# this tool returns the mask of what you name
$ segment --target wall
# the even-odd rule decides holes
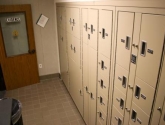
[[[57,37],[55,27],[55,21],[54,0],[0,0],[0,5],[22,4],[31,4],[32,8],[33,23],[35,39],[37,56],[38,64],[42,64],[43,68],[39,69],[39,74],[40,76],[49,74],[58,73],[59,73],[59,66],[58,47],[58,43],[56,37]],[[36,21],[37,21],[40,15],[41,13],[49,18],[49,20],[45,28],[39,27],[41,26],[36,25]]]

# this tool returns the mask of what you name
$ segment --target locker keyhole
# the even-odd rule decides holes
[[[118,120],[118,125],[122,125],[122,122],[120,118]]]

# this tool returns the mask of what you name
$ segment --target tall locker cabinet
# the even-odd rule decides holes
[[[97,91],[97,125],[106,125],[107,123],[109,102],[108,104],[109,95],[109,92],[111,85],[110,79],[111,61],[112,43],[113,37],[113,29],[114,17],[114,12],[115,8],[113,7],[107,7],[101,8],[100,6],[99,15],[99,36],[98,34],[99,39],[98,44],[99,42],[98,53],[99,51],[98,58],[98,72]],[[111,102],[110,103],[111,105]]]
[[[69,83],[68,68],[68,58],[67,45],[66,38],[65,23],[65,8],[63,7],[57,7],[57,18],[58,34],[58,39],[59,51],[60,67],[61,74],[61,78],[63,81],[68,90],[69,90]]]
[[[156,88],[159,83],[159,79],[160,69],[162,61],[162,56],[164,43],[165,25],[165,16],[160,14],[155,11],[151,9],[127,8],[117,8],[117,21],[116,46],[116,63],[115,67],[114,90],[113,99],[112,120],[112,124],[129,125],[127,124],[136,125],[140,124],[143,125],[148,125],[150,122],[150,118],[152,111],[153,104]],[[157,10],[157,12],[164,12],[161,10]]]
[[[98,21],[98,9],[90,8],[83,8],[81,9],[82,17],[82,33],[83,39],[82,37],[83,45],[83,78],[84,96],[84,119],[87,125],[95,125],[96,123],[96,103],[97,95],[96,97],[97,79],[97,58],[98,50],[97,52],[98,44]]]
[[[68,45],[67,46],[68,50],[69,66],[69,80],[70,84],[69,89],[70,94],[76,105],[78,109],[82,116],[83,114],[83,98],[82,81],[82,75],[81,58],[81,51],[80,34],[80,9],[77,7],[66,7],[66,21],[67,41]]]

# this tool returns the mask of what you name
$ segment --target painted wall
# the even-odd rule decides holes
[[[31,4],[32,8],[33,23],[35,39],[37,55],[38,64],[42,64],[42,67],[44,68],[39,69],[39,74],[40,76],[49,74],[58,73],[59,73],[59,66],[58,47],[57,37],[56,33],[55,20],[54,0],[0,0],[0,5],[4,5],[21,4]],[[39,27],[41,26],[36,25],[36,21],[37,21],[40,15],[41,13],[49,18],[49,20],[45,28]]]

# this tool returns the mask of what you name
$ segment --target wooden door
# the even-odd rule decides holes
[[[35,50],[35,45],[33,27],[32,17],[31,10],[31,6],[29,5],[8,5],[6,6],[0,6],[0,16],[1,20],[0,31],[0,62],[1,64],[4,77],[7,90],[14,89],[32,84],[37,83],[39,82],[39,78],[38,71],[36,55]],[[24,28],[25,32],[23,33],[22,31]]]

